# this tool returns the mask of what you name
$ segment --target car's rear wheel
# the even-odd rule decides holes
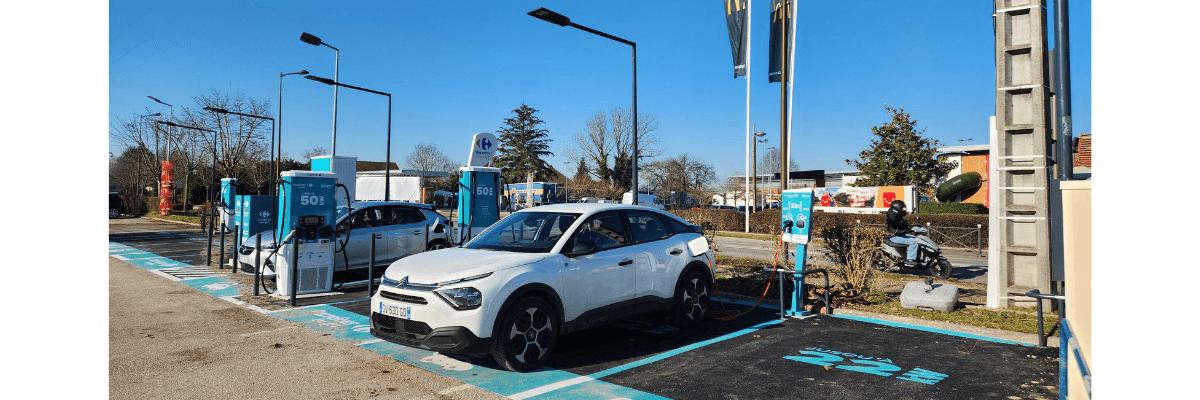
[[[448,248],[448,246],[446,242],[442,240],[436,240],[428,244],[426,251],[438,250]]]
[[[671,319],[675,324],[685,327],[692,327],[698,325],[706,315],[710,300],[711,284],[705,274],[693,269],[687,272],[677,287],[675,293],[674,308],[671,314]]]
[[[548,360],[558,337],[557,317],[552,307],[544,300],[534,297],[527,297],[518,299],[500,319],[492,352],[494,359],[503,367],[512,371],[524,372],[536,369]]]

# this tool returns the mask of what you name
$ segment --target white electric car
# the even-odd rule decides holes
[[[539,367],[549,358],[560,335],[640,314],[667,311],[675,325],[694,326],[705,317],[713,287],[712,253],[700,228],[670,214],[642,206],[576,203],[540,206],[516,212],[488,228],[463,247],[419,254],[396,261],[387,268],[379,291],[371,299],[371,333],[377,337],[403,345],[450,354],[491,354],[501,366],[514,371],[529,371]]]
[[[417,203],[372,201],[352,203],[353,211],[343,208],[337,209],[335,230],[338,236],[336,250],[343,250],[335,252],[335,272],[347,269],[366,269],[370,260],[370,241],[374,238],[376,247],[375,264],[377,268],[382,268],[393,261],[420,252],[445,248],[451,245],[451,232],[449,220],[435,211],[430,205]],[[273,229],[262,233],[262,249],[255,249],[255,235],[241,244],[238,253],[240,272],[253,273],[257,256],[264,267],[262,276],[271,277],[275,276],[274,265],[274,254],[276,239]]]

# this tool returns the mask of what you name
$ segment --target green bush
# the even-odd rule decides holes
[[[922,202],[920,205],[920,212],[923,214],[952,214],[975,215],[987,215],[989,212],[988,208],[982,204],[972,203],[934,202]]]

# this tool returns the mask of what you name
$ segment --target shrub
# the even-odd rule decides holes
[[[988,208],[982,204],[972,203],[934,202],[922,202],[920,205],[920,212],[923,214],[952,214],[975,215],[987,215],[989,212]]]
[[[872,266],[878,254],[879,241],[884,237],[884,231],[847,223],[839,223],[832,226],[827,226],[820,231],[826,247],[835,266],[829,269],[830,273],[842,279],[838,285],[836,297],[850,301],[861,302],[871,293],[871,282]]]

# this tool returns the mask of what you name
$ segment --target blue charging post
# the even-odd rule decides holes
[[[276,270],[277,293],[282,296],[291,296],[291,305],[295,303],[295,295],[332,291],[334,226],[336,201],[335,194],[336,174],[328,172],[298,171],[286,171],[281,174],[283,183],[279,198],[280,217],[276,226],[277,241],[287,237],[295,231],[290,244],[278,243],[281,247],[274,263]]]
[[[461,176],[459,183],[459,198],[457,222],[459,244],[464,243],[499,220],[499,204],[500,168],[467,166],[460,168]]]
[[[782,238],[783,242],[795,244],[795,271],[805,271],[806,267],[807,249],[810,237],[812,210],[812,188],[805,189],[791,189],[783,191],[781,197],[781,214]],[[791,307],[785,311],[787,316],[802,317],[811,313],[803,308],[803,274],[793,274],[792,278],[794,283],[791,298]]]

